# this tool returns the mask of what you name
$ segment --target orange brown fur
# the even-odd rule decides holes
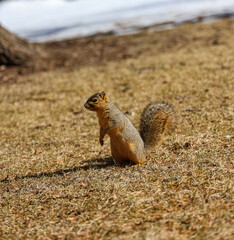
[[[110,140],[112,156],[117,163],[121,164],[129,160],[136,164],[140,165],[145,162],[145,148],[147,149],[158,144],[162,140],[165,133],[171,128],[172,124],[173,113],[170,106],[164,103],[150,103],[144,110],[141,117],[141,136],[128,118],[122,113],[106,95],[104,91],[93,95],[87,101],[85,105],[86,108],[92,111],[96,111],[99,120],[100,130],[100,134],[99,141],[101,145],[105,144],[103,140],[106,134],[110,135]]]

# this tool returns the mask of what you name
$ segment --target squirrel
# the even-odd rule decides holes
[[[111,151],[114,161],[119,164],[122,164],[129,160],[138,165],[143,164],[146,160],[146,152],[154,147],[161,142],[165,134],[173,131],[176,125],[176,116],[172,106],[164,102],[153,102],[148,104],[144,109],[141,115],[140,122],[140,131],[137,130],[129,119],[109,98],[104,91],[102,91],[91,96],[87,101],[84,106],[88,110],[96,112],[99,120],[100,130],[100,134],[99,141],[102,146],[104,143],[104,137],[107,133],[110,137]]]

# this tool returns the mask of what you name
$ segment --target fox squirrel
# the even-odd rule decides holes
[[[140,165],[146,161],[146,151],[154,147],[162,140],[165,133],[173,130],[176,124],[176,119],[175,114],[172,108],[169,104],[162,102],[161,103],[155,102],[148,104],[143,111],[140,121],[140,129],[139,133],[132,123],[115,105],[106,94],[104,91],[103,92],[97,93],[90,97],[85,104],[84,107],[91,111],[96,111],[99,119],[100,133],[99,141],[102,146],[104,143],[103,139],[106,134],[110,135],[111,150],[112,156],[117,163],[121,164],[129,160],[136,164]]]

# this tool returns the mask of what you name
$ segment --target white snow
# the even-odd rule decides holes
[[[120,33],[129,31],[133,28],[139,26],[145,26],[156,23],[160,23],[168,21],[173,21],[177,22],[197,17],[201,15],[205,16],[211,14],[230,12],[234,12],[234,0],[78,0],[74,1],[56,0],[12,0],[0,3],[0,23],[6,28],[24,38],[34,41],[56,40],[80,36],[85,36],[99,32],[106,32],[112,30]]]

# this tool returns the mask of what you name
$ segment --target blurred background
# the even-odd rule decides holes
[[[209,21],[226,16],[230,16],[234,15],[234,0],[111,0],[39,0],[0,0],[0,24],[12,32],[32,42],[54,41],[98,34],[114,33],[115,34],[127,34],[136,32],[146,27],[150,27],[158,29],[169,28],[187,21]]]

